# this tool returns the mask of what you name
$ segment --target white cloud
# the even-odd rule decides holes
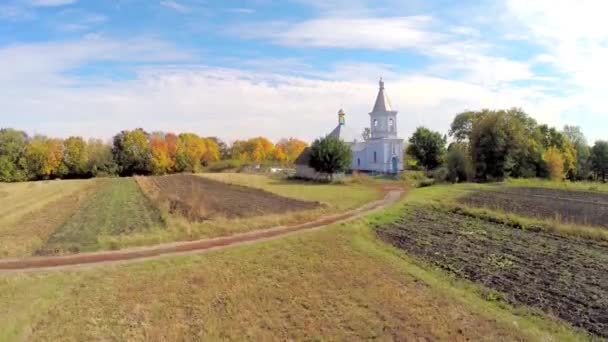
[[[233,31],[242,36],[254,38],[268,38],[281,45],[303,47],[333,47],[354,49],[359,48],[390,50],[412,48],[428,44],[439,39],[440,35],[428,30],[432,18],[425,16],[411,16],[407,17],[376,18],[370,17],[351,18],[333,17],[313,19],[297,23],[273,22],[238,27]]]
[[[73,4],[77,2],[77,0],[30,0],[29,3],[33,6],[48,7],[63,6]]]
[[[369,17],[349,18],[337,17],[326,17],[294,23],[280,22],[268,22],[238,27],[232,32],[243,37],[269,39],[279,45],[298,47],[314,47],[356,49],[387,50],[394,52],[414,52],[432,59],[431,66],[426,70],[436,75],[453,75],[458,74],[460,79],[490,87],[496,87],[506,82],[534,79],[535,75],[531,70],[531,61],[519,61],[493,55],[493,44],[482,41],[478,30],[470,27],[445,25],[435,18],[427,16],[389,17]]]
[[[290,136],[311,140],[330,131],[337,122],[336,112],[341,106],[347,111],[347,123],[357,132],[368,124],[368,116],[377,92],[377,80],[374,75],[349,79],[346,72],[342,80],[332,80],[291,76],[265,72],[249,72],[233,69],[224,69],[196,66],[165,68],[153,66],[141,70],[135,80],[109,81],[96,84],[74,82],[41,84],[31,75],[29,83],[0,92],[0,105],[4,113],[19,113],[2,119],[5,124],[51,135],[67,136],[73,134],[107,138],[122,129],[142,127],[148,130],[190,131],[205,135],[217,135],[228,140],[259,135],[267,136],[273,139]],[[387,90],[395,108],[400,111],[399,129],[403,137],[409,136],[417,126],[423,125],[445,133],[456,112],[469,108],[522,106],[529,109],[541,108],[534,103],[534,95],[515,89],[497,92],[474,84],[431,77],[419,74],[405,76],[394,73],[386,79]],[[340,73],[356,66],[352,64],[338,67],[335,72]],[[560,120],[554,116],[542,118],[550,123]],[[373,66],[368,64],[367,69],[374,70]]]
[[[33,84],[50,88],[75,83],[74,79],[66,77],[64,73],[85,64],[98,61],[119,62],[137,61],[138,63],[188,61],[191,57],[188,53],[178,50],[173,46],[163,41],[149,38],[141,38],[119,41],[93,35],[89,35],[82,39],[58,42],[21,44],[0,48],[0,60],[4,61],[0,71],[0,84],[11,84],[6,91],[22,86],[27,87]]]
[[[173,0],[161,0],[160,3],[163,6],[182,13],[186,13],[190,12],[191,8],[183,4]]]

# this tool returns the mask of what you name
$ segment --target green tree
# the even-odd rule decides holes
[[[579,126],[570,126],[566,125],[562,132],[569,140],[572,144],[576,153],[576,168],[573,174],[569,175],[569,179],[580,180],[588,179],[591,174],[591,162],[590,158],[591,154],[591,150],[586,139]]]
[[[424,167],[428,170],[434,169],[442,164],[445,158],[446,151],[445,147],[447,139],[437,132],[433,132],[424,127],[418,127],[410,139],[407,152],[412,156]]]
[[[456,116],[451,124],[450,129],[448,134],[460,143],[469,141],[473,128],[473,124],[484,116],[486,114],[491,112],[486,109],[482,109],[484,110],[478,112],[472,111],[466,111],[461,113]]]
[[[88,156],[87,167],[87,174],[93,177],[104,176],[112,176],[118,174],[118,167],[114,160],[112,152],[112,147],[99,139],[90,139],[87,144],[87,152]]]
[[[492,112],[475,122],[472,128],[470,146],[472,159],[475,165],[475,170],[477,179],[482,180],[486,180],[490,178],[497,179],[503,179],[505,175],[505,169],[509,155],[513,146],[508,122],[503,112]]]
[[[24,153],[28,140],[28,135],[24,132],[9,128],[0,129],[0,181],[4,182],[23,181],[27,179],[27,173],[25,167]]]
[[[88,170],[87,171],[88,160],[86,143],[82,137],[68,137],[63,143],[63,162],[66,168],[67,175],[74,177],[82,177],[86,175]]]
[[[125,176],[129,176],[137,174],[145,175],[151,173],[150,159],[151,155],[150,147],[148,141],[148,135],[143,129],[139,128],[131,131],[123,131],[116,135],[113,140],[113,145],[112,152],[115,160],[118,166],[120,175]]]
[[[350,169],[352,158],[352,154],[350,146],[337,138],[327,136],[329,137],[322,138],[315,140],[311,146],[310,151],[311,155],[309,165],[314,169],[319,172],[325,173],[329,175],[330,180],[333,180],[334,174],[344,172]]]
[[[473,179],[473,174],[472,163],[467,149],[467,145],[462,143],[451,143],[448,149],[446,160],[447,166],[447,180],[453,183],[459,182],[463,182]]]
[[[594,145],[591,150],[591,163],[593,172],[595,173],[597,178],[599,178],[604,182],[606,182],[606,178],[608,174],[608,141],[596,141]]]

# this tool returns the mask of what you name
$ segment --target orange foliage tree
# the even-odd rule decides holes
[[[282,161],[289,163],[293,163],[296,159],[308,145],[305,142],[295,138],[290,138],[288,139],[281,139],[276,145],[276,149],[279,150],[279,149],[283,152],[285,156],[284,160],[277,160]]]
[[[171,171],[174,168],[175,160],[171,157],[168,144],[166,140],[166,135],[162,134],[155,134],[150,137],[151,163],[151,170],[153,174],[164,174]]]
[[[543,158],[547,166],[549,172],[549,176],[552,180],[557,181],[561,181],[565,178],[564,164],[565,166],[564,158],[563,154],[558,149],[554,147],[549,147],[544,153]]]

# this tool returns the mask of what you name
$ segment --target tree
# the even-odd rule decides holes
[[[595,173],[597,178],[601,178],[602,182],[606,182],[606,178],[608,174],[608,141],[596,141],[594,145],[591,150],[591,163],[593,172]]]
[[[164,134],[160,135],[154,135],[150,137],[150,144],[151,158],[150,160],[151,170],[153,174],[160,175],[164,174],[170,171],[174,166],[174,161],[171,157],[169,152],[169,148]]]
[[[570,179],[581,180],[589,178],[591,171],[591,164],[590,159],[591,151],[587,141],[579,126],[571,126],[565,125],[562,134],[571,142],[576,153],[576,169],[569,177]]]
[[[549,178],[554,181],[563,181],[565,176],[564,167],[564,158],[562,153],[555,147],[549,147],[545,152],[543,156],[544,161],[546,162],[549,173]]]
[[[24,154],[25,160],[29,174],[36,179],[48,179],[54,177],[58,177],[65,173],[62,167],[63,155],[63,142],[59,139],[54,139],[43,136],[36,136],[26,146]]]
[[[490,178],[501,180],[505,175],[505,167],[513,145],[509,125],[503,112],[494,112],[489,113],[479,120],[474,122],[470,140],[471,156],[475,165],[476,177],[480,180],[486,180]]]
[[[86,176],[88,159],[86,143],[83,138],[74,136],[66,139],[63,143],[63,162],[66,168],[66,175],[73,177],[81,177]]]
[[[306,142],[293,138],[287,139],[282,139],[276,144],[275,149],[275,159],[279,161],[277,158],[277,154],[279,157],[282,153],[285,157],[282,161],[288,163],[292,164],[307,146]]]
[[[445,146],[447,139],[437,132],[433,132],[424,127],[418,127],[417,129],[409,140],[408,150],[408,154],[412,155],[420,164],[428,170],[434,169],[442,164],[444,160],[446,151]]]
[[[87,144],[88,159],[87,168],[89,175],[93,177],[104,176],[110,176],[118,174],[118,167],[114,160],[112,152],[112,147],[99,139],[90,139]]]
[[[112,152],[115,160],[118,166],[120,175],[125,176],[129,176],[137,174],[145,175],[151,173],[150,161],[151,155],[150,147],[148,141],[148,135],[143,129],[139,128],[131,131],[123,131],[116,135],[113,140],[113,145]]]
[[[225,160],[226,159],[230,159],[231,157],[231,150],[226,143],[217,137],[208,137],[207,139],[213,140],[217,145],[219,150],[219,159]]]
[[[258,162],[269,161],[271,160],[273,155],[274,145],[271,141],[266,138],[262,137],[256,137],[256,138],[251,139],[250,145],[252,143],[253,149],[250,157],[252,161]]]
[[[25,167],[24,153],[28,140],[28,135],[24,132],[9,128],[0,129],[0,182],[4,182],[23,181],[27,179],[27,173]]]
[[[220,158],[220,154],[221,154],[219,145],[215,139],[207,138],[203,138],[203,140],[205,144],[205,148],[206,150],[201,160],[202,164],[206,166],[207,164],[211,162],[218,161]]]
[[[282,146],[277,145],[274,150],[273,153],[273,160],[274,160],[280,163],[286,163],[288,158],[287,155],[284,150],[284,147]]]
[[[371,129],[369,127],[365,127],[362,133],[362,137],[365,142],[371,138]]]
[[[470,157],[465,144],[461,143],[452,143],[448,149],[446,160],[447,162],[447,180],[453,183],[467,181],[473,178],[473,172]]]
[[[324,173],[328,175],[330,180],[333,180],[334,174],[347,171],[350,168],[352,160],[352,154],[350,146],[337,138],[327,136],[327,137],[318,139],[313,142],[310,149],[311,156],[310,157],[309,165],[318,172]]]
[[[183,133],[178,136],[176,162],[176,170],[179,172],[190,172],[195,173],[200,171],[201,167],[201,163],[205,154],[207,151],[207,145],[204,139],[193,133]]]
[[[260,162],[269,161],[274,158],[274,144],[269,140],[263,137],[257,137],[245,141],[239,140],[235,141],[232,146],[232,157],[237,160],[249,162]]]
[[[473,123],[480,119],[486,114],[490,112],[489,110],[485,109],[479,112],[469,111],[463,112],[457,115],[454,119],[452,123],[448,134],[456,140],[456,142],[464,142],[469,141],[473,128]]]

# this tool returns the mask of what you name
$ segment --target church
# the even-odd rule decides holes
[[[369,136],[365,137],[361,134],[355,134],[346,123],[346,115],[342,109],[338,113],[338,124],[328,135],[339,139],[350,145],[352,153],[352,159],[351,170],[375,173],[397,173],[403,169],[403,139],[398,137],[397,128],[397,111],[393,110],[385,90],[384,81],[380,79],[378,93],[372,110],[369,114],[370,122]],[[307,147],[296,160],[296,177],[307,178],[318,178],[322,176],[308,165],[310,158],[310,151]]]

